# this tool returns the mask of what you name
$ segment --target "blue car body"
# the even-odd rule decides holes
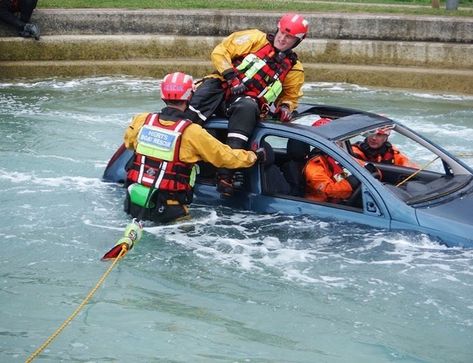
[[[309,145],[311,149],[332,156],[360,181],[361,185],[354,203],[323,203],[311,201],[300,195],[267,191],[267,185],[271,180],[265,182],[265,165],[260,165],[244,170],[245,182],[242,188],[236,190],[232,197],[222,198],[216,190],[216,169],[207,163],[199,162],[201,173],[197,180],[194,190],[195,201],[201,204],[221,205],[263,213],[284,213],[342,220],[390,230],[408,230],[420,232],[439,238],[440,242],[450,246],[473,247],[473,218],[471,213],[473,205],[473,172],[471,168],[439,146],[404,126],[391,119],[364,111],[321,105],[302,105],[298,109],[298,116],[294,122],[287,124],[271,121],[259,122],[250,141],[250,145],[270,144],[274,158],[273,164],[278,168],[291,161],[284,141],[291,139]],[[440,171],[425,170],[421,167],[416,169],[392,165],[376,164],[382,173],[396,182],[386,182],[375,178],[359,163],[349,151],[349,141],[365,132],[384,127],[393,128],[413,140],[438,159]],[[104,181],[123,182],[125,178],[124,166],[133,153],[122,149],[111,160],[104,173]],[[228,121],[223,118],[213,118],[206,123],[205,128],[224,142]],[[313,117],[329,117],[334,121],[322,127],[312,127],[311,123],[301,124]],[[402,186],[396,185],[399,178],[404,180]]]

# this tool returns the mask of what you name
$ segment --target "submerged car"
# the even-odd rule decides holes
[[[358,110],[322,105],[301,104],[297,110],[297,115],[291,123],[269,121],[259,122],[250,141],[253,146],[265,146],[268,158],[264,163],[242,171],[244,176],[244,184],[230,197],[222,198],[216,189],[216,168],[204,161],[198,164],[200,170],[194,190],[195,201],[201,204],[221,205],[263,213],[280,213],[308,215],[320,218],[333,218],[390,230],[409,230],[424,233],[435,237],[448,246],[473,247],[473,170],[444,149],[405,126],[384,116]],[[348,199],[335,202],[319,202],[306,198],[303,170],[308,159],[315,155],[328,155],[335,159],[347,173],[354,176],[360,183]],[[380,129],[390,129],[389,141],[395,145],[400,145],[401,151],[414,161],[414,167],[400,166],[387,163],[373,163],[383,177],[372,175],[357,159],[353,151],[352,145],[363,140],[367,134]],[[133,153],[122,146],[109,162],[103,177],[105,181],[122,183],[125,178],[125,165]],[[221,141],[225,141],[228,123],[227,119],[215,117],[205,124],[205,128]],[[316,128],[311,125],[319,118],[328,118],[332,121]]]

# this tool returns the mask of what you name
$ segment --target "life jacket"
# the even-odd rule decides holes
[[[247,88],[244,94],[257,99],[260,104],[269,103],[273,103],[282,91],[282,84],[287,74],[292,68],[297,60],[297,55],[292,51],[288,51],[287,54],[283,52],[277,52],[270,42],[265,45],[254,53],[250,53],[234,61],[233,65],[238,77]],[[272,39],[268,36],[269,40]]]
[[[177,200],[181,203],[185,204],[190,203],[192,196],[191,175],[193,171],[193,165],[181,162],[179,159],[179,154],[182,134],[187,127],[193,123],[189,120],[183,120],[177,121],[170,125],[163,125],[159,120],[159,114],[154,113],[150,113],[147,117],[138,135],[135,156],[132,163],[129,167],[127,175],[127,180],[128,184],[137,183],[147,187],[153,187],[153,189],[158,189],[161,198]]]
[[[385,142],[381,148],[377,149],[373,149],[369,146],[367,142],[363,141],[364,142],[358,142],[352,145],[352,149],[356,157],[365,161],[381,163],[388,164],[395,164],[395,155],[400,153],[396,150],[395,150],[390,142]]]
[[[347,173],[346,170],[341,167],[339,163],[335,161],[336,160],[329,156],[326,159],[330,170],[332,174],[332,179],[333,179],[337,182],[347,177]]]

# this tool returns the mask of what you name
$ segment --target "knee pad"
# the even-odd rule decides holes
[[[227,140],[226,144],[230,146],[233,149],[246,149],[248,142],[248,136],[238,132],[233,132],[229,131],[227,136]]]

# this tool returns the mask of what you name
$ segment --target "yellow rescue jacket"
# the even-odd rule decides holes
[[[198,124],[192,124],[184,130],[182,135],[181,144],[179,152],[179,158],[182,162],[192,164],[202,160],[210,163],[219,168],[227,168],[231,169],[240,168],[246,168],[252,166],[256,161],[256,156],[254,152],[240,149],[233,149],[217,140]],[[148,113],[142,113],[133,117],[130,125],[127,129],[124,136],[125,147],[136,150],[138,133],[146,120]],[[163,114],[160,119],[161,123],[168,125],[176,121],[167,121]]]
[[[221,75],[226,71],[233,68],[234,61],[259,50],[264,46],[269,43],[266,33],[256,29],[233,32],[214,48],[211,54],[211,60],[219,75],[209,75],[209,77],[217,77],[223,79]],[[287,74],[282,83],[282,92],[274,102],[275,106],[279,106],[283,104],[287,105],[291,111],[295,110],[298,104],[299,98],[303,95],[302,88],[304,81],[304,73],[302,65],[300,61],[296,61],[293,67]]]

